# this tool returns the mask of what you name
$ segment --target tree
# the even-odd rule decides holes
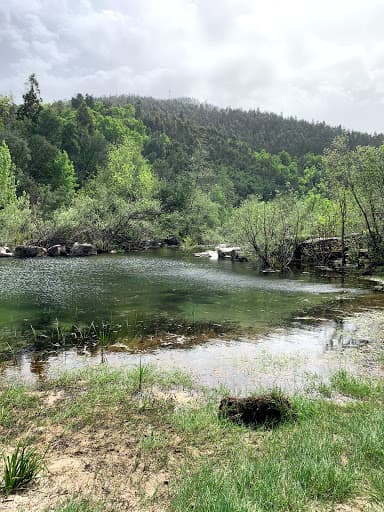
[[[345,237],[346,235],[346,224],[349,204],[348,197],[350,193],[350,175],[352,164],[351,153],[349,149],[349,141],[347,135],[340,135],[334,139],[330,148],[325,150],[322,160],[324,173],[323,177],[327,196],[336,201],[338,205],[341,230],[341,243],[342,265],[344,268],[346,261]]]
[[[369,243],[373,251],[375,261],[384,261],[384,146],[377,148],[365,146],[366,147],[359,146],[352,154],[353,163],[352,168],[352,177],[350,181],[350,190],[363,218],[367,232]]]
[[[0,209],[4,209],[9,205],[16,202],[16,183],[14,171],[14,167],[9,150],[4,141],[0,146]]]
[[[41,100],[39,85],[37,80],[35,74],[31,74],[28,79],[27,86],[29,83],[29,89],[23,96],[24,103],[19,107],[18,112],[18,117],[21,119],[27,118],[32,122],[36,122],[39,114],[42,108],[42,98]]]
[[[259,199],[246,200],[239,208],[235,210],[231,221],[232,241],[244,243],[252,248],[264,268],[277,268],[283,270],[287,270],[292,262],[299,237],[302,234],[309,211],[308,206],[305,202],[297,199],[294,195],[277,196],[274,200],[266,202]]]
[[[126,138],[123,143],[119,146],[111,148],[108,155],[108,163],[105,169],[100,170],[94,181],[96,186],[103,184],[107,185],[110,189],[122,196],[125,200],[134,201],[152,197],[155,189],[156,181],[149,164],[142,155],[142,146],[135,138]]]

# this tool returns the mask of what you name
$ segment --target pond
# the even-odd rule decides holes
[[[152,322],[154,317],[162,319],[161,328],[167,332],[169,326],[198,324],[203,327],[216,326],[215,334],[236,333],[236,337],[246,334],[256,339],[279,327],[297,328],[297,322],[308,325],[308,318],[323,316],[330,305],[372,300],[371,292],[358,287],[352,282],[342,282],[336,279],[316,278],[308,274],[258,274],[251,264],[197,259],[178,250],[159,250],[151,252],[100,256],[94,258],[32,259],[20,260],[14,259],[0,260],[0,333],[10,352],[17,355],[14,359],[15,366],[34,357],[33,352],[41,354],[45,351],[57,362],[63,351],[67,361],[71,352],[68,347],[56,347],[56,355],[44,332],[51,330],[62,330],[106,323],[122,325],[138,318],[144,327]],[[161,353],[183,343],[184,337],[169,335],[165,348],[160,348]],[[157,336],[150,345],[152,352],[158,349],[165,337]],[[143,351],[148,345],[138,345],[132,339],[131,352]],[[17,346],[22,336],[24,340],[24,351],[20,353]],[[121,362],[125,355],[113,356]],[[78,365],[74,356],[71,366]],[[223,327],[230,324],[229,332]]]

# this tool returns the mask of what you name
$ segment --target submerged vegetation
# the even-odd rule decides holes
[[[220,323],[200,320],[172,317],[160,314],[154,315],[146,315],[142,313],[135,312],[118,321],[111,319],[98,322],[94,321],[87,325],[62,325],[56,320],[53,325],[44,326],[39,328],[31,325],[22,331],[11,332],[3,331],[0,340],[0,362],[12,360],[17,361],[21,348],[27,348],[40,355],[44,358],[46,354],[58,353],[69,348],[76,347],[80,353],[92,353],[105,350],[114,351],[138,351],[160,346],[179,345],[189,346],[194,343],[205,340],[209,337],[230,333],[235,336],[238,327],[235,322],[225,321]]]
[[[373,136],[282,117],[266,113],[217,108],[185,99],[164,101],[131,96],[100,98],[79,94],[68,102],[43,103],[37,78],[31,74],[23,104],[15,105],[9,97],[0,97],[0,245],[14,246],[23,242],[50,246],[57,243],[93,242],[101,252],[116,249],[131,250],[164,240],[187,245],[225,241],[247,247],[264,267],[285,269],[294,263],[296,246],[305,239],[340,237],[340,264],[363,265],[361,250],[367,251],[365,265],[383,264],[383,195],[384,148],[382,135]],[[360,236],[358,246],[351,248],[345,238],[352,233]]]

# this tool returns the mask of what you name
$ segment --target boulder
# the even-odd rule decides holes
[[[80,244],[76,242],[75,242],[71,249],[70,255],[76,257],[93,256],[97,255],[97,250],[94,245],[88,243],[84,243]]]
[[[33,246],[21,245],[20,246],[16,246],[14,250],[14,256],[17,258],[31,258],[45,256],[47,252],[45,248],[37,246]]]
[[[10,249],[6,246],[0,246],[0,258],[5,257],[12,257],[13,255],[13,254]]]
[[[293,417],[292,405],[289,399],[281,395],[272,393],[267,395],[246,397],[246,398],[228,397],[222,398],[219,408],[219,412],[220,416],[229,420],[235,423],[242,424],[255,427],[263,425],[270,426],[284,421]]]
[[[52,246],[47,249],[47,256],[54,257],[68,256],[68,254],[66,246],[64,245],[57,244],[57,245]]]

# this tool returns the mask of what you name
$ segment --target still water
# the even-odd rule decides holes
[[[96,321],[112,319],[120,320],[135,311],[146,315],[159,314],[215,322],[232,321],[243,327],[262,328],[275,325],[311,307],[325,302],[346,291],[353,295],[360,292],[355,288],[346,288],[336,281],[332,282],[316,281],[307,275],[283,276],[276,274],[257,274],[251,265],[224,261],[216,262],[189,257],[177,251],[160,251],[149,253],[101,256],[94,258],[0,260],[0,329],[10,328],[14,330],[48,327],[58,321],[63,324],[85,324]]]
[[[16,338],[15,333],[31,333],[32,348],[32,332],[51,328],[56,325],[64,326],[83,325],[106,321],[122,322],[133,314],[144,315],[148,318],[157,315],[184,320],[236,324],[238,333],[247,333],[247,337],[236,342],[217,340],[185,349],[177,346],[179,338],[165,347],[151,347],[151,354],[141,355],[151,361],[188,368],[189,361],[196,369],[203,363],[207,379],[218,371],[206,364],[215,361],[215,368],[227,369],[234,379],[233,361],[238,357],[255,359],[266,349],[280,352],[287,349],[312,354],[317,358],[324,350],[325,338],[331,337],[334,326],[328,323],[318,326],[308,325],[308,317],[324,315],[324,307],[330,304],[346,304],[370,300],[371,292],[335,279],[315,278],[307,274],[258,274],[251,264],[196,259],[180,251],[162,250],[128,255],[108,255],[91,258],[0,260],[0,334],[11,345]],[[67,350],[43,355],[39,344],[40,355],[24,349],[12,369],[25,376],[96,363],[97,354],[92,355],[95,360],[86,359],[76,351]],[[119,365],[135,364],[138,357],[133,346],[130,354],[108,354],[109,362]]]

